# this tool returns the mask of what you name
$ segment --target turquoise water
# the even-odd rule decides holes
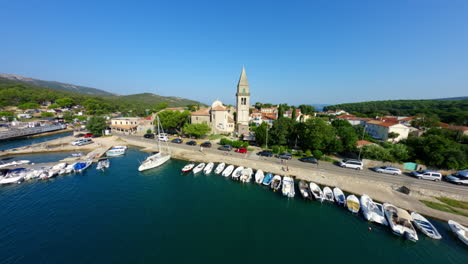
[[[388,228],[372,225],[372,231],[368,231],[369,224],[363,218],[333,204],[304,201],[298,197],[289,200],[257,184],[241,184],[217,175],[181,175],[180,170],[187,162],[172,160],[159,168],[142,173],[136,172],[140,161],[148,155],[131,148],[125,156],[111,159],[111,168],[105,172],[97,172],[94,166],[82,174],[63,176],[47,181],[35,181],[0,187],[0,263],[232,263],[254,262],[265,263],[398,263],[468,263],[468,249],[451,234],[446,224],[438,221],[432,221],[444,236],[441,241],[432,240],[421,234],[418,243],[406,241],[392,234]]]

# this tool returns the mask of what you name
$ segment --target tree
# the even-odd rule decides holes
[[[47,107],[49,109],[54,109],[59,108],[59,105],[55,104],[52,104]]]
[[[296,111],[296,107],[293,106],[292,109],[291,119],[294,120],[296,120],[297,115]]]
[[[59,105],[61,107],[69,107],[73,106],[74,102],[74,100],[72,98],[66,97],[65,98],[61,98],[56,100],[55,103]]]
[[[387,137],[389,138],[387,139],[394,139],[398,137],[399,135],[399,133],[393,132],[389,132]]]
[[[338,137],[341,142],[341,146],[344,152],[345,151],[354,151],[356,148],[356,143],[358,139],[358,134],[357,134],[355,129],[354,128],[347,120],[335,119],[331,123],[335,130]]]
[[[407,161],[409,157],[409,153],[407,148],[406,145],[402,144],[392,144],[390,148],[390,153],[393,157],[395,162],[396,161],[400,162],[403,161]]]
[[[208,134],[211,130],[211,129],[206,123],[198,124],[193,124],[185,123],[185,124],[183,127],[183,132],[188,135],[193,136],[194,136],[197,138],[199,138],[203,136]]]
[[[312,105],[306,105],[302,104],[304,105],[299,105],[299,109],[300,109],[302,114],[309,115],[314,113],[315,109]]]
[[[299,140],[303,149],[319,150],[323,153],[330,153],[335,152],[337,147],[336,144],[337,143],[335,131],[333,127],[325,122],[323,119],[317,118],[309,119],[304,123],[300,123],[298,131]]]
[[[166,129],[174,129],[179,133],[185,122],[187,122],[190,116],[190,112],[188,111],[181,112],[177,111],[163,111],[159,113],[158,114],[159,118],[161,122],[162,127]]]
[[[262,122],[260,125],[253,129],[254,133],[255,131],[255,135],[256,143],[260,146],[262,146],[266,144],[267,142],[267,135],[268,125],[266,122]]]
[[[72,112],[70,111],[65,111],[63,115],[63,119],[67,122],[69,123],[73,122],[74,117]]]
[[[19,109],[24,109],[22,110],[29,109],[35,109],[39,108],[39,104],[30,102],[26,103],[19,105],[18,106]]]
[[[295,122],[292,120],[288,118],[281,117],[274,121],[272,128],[269,131],[269,141],[276,145],[286,145],[290,142]]]
[[[193,112],[197,110],[198,108],[199,110],[199,105],[195,104],[191,104],[187,105],[188,110],[191,112]]]
[[[107,126],[105,118],[98,116],[92,116],[88,121],[86,125],[87,130],[88,130],[92,133],[97,135],[101,135],[103,130],[105,130]]]
[[[168,103],[164,102],[160,102],[162,103],[158,103],[155,107],[155,112],[158,112],[168,107]]]
[[[146,134],[152,134],[153,130],[151,129],[147,129]]]
[[[370,145],[366,145],[362,147],[362,157],[366,158],[367,159],[383,161],[392,161],[393,159],[391,155],[389,150],[384,148],[381,146],[374,144]]]

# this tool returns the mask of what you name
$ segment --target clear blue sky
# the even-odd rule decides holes
[[[80,1],[15,0],[1,1],[0,54],[0,72],[94,87],[120,94],[147,92],[184,97],[210,103],[217,98],[226,103],[234,103],[235,89],[242,65],[246,65],[253,101],[296,104],[309,103],[335,103],[390,99],[438,98],[468,95],[468,0],[379,0],[359,1],[355,0],[273,1],[174,1]]]

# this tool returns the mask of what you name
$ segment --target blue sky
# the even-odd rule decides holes
[[[226,103],[234,103],[235,88],[243,64],[245,65],[251,88],[252,103],[258,101],[276,103],[303,104],[338,103],[374,100],[436,98],[468,95],[468,1],[415,0],[369,1],[348,0],[282,1],[169,1],[16,1],[2,1],[0,36],[0,72],[23,75],[46,80],[53,80],[99,88],[120,94],[128,94],[146,92],[184,97],[209,103],[218,98]]]

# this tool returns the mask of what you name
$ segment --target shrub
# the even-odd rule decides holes
[[[270,148],[272,148],[272,152],[275,154],[279,154],[280,148],[280,147],[275,145]]]
[[[318,158],[318,160],[322,158],[323,154],[320,150],[315,150],[313,151],[313,155],[317,160]]]
[[[243,147],[247,148],[249,146],[248,142],[240,141],[238,140],[234,141],[224,138],[223,137],[220,141],[220,144],[223,145],[230,145],[234,148],[239,148]]]
[[[312,156],[312,154],[311,150],[306,150],[305,152],[305,156]]]

